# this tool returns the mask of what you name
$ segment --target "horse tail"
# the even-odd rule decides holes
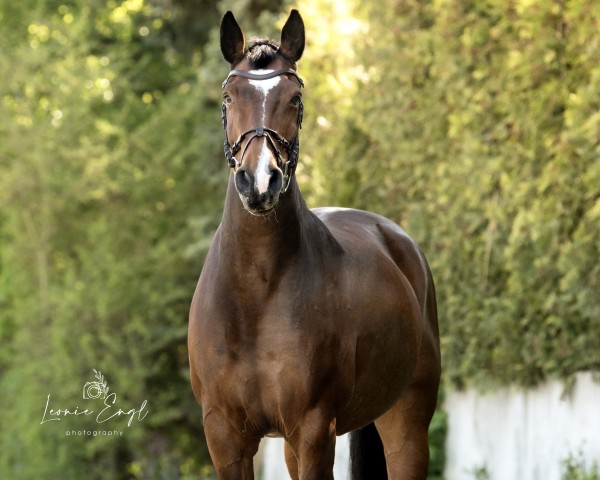
[[[350,435],[350,453],[351,475],[352,480],[387,480],[387,473],[383,445],[380,437],[374,423],[371,423],[359,430],[353,431]]]

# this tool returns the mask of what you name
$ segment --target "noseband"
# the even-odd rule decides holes
[[[282,192],[287,191],[296,167],[299,154],[299,129],[301,128],[303,116],[303,104],[301,100],[298,106],[298,117],[297,122],[298,128],[295,138],[289,141],[279,134],[276,130],[263,126],[256,127],[248,130],[239,135],[233,145],[229,143],[227,132],[227,125],[226,106],[223,102],[222,109],[222,117],[223,127],[225,131],[224,150],[225,156],[230,168],[236,168],[240,166],[246,151],[250,143],[254,138],[261,137],[265,137],[273,149],[278,166],[283,170],[283,183]],[[282,69],[262,74],[258,74],[240,70],[232,70],[222,84],[223,89],[231,76],[237,76],[253,80],[264,80],[276,77],[282,75],[293,75],[298,81],[301,87],[305,86],[302,80],[294,70],[288,69]],[[234,156],[240,151],[242,142],[249,135],[250,135],[243,149],[239,160]],[[283,157],[278,145],[286,150],[288,159],[284,164]]]

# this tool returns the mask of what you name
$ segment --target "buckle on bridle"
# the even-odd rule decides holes
[[[283,178],[282,193],[285,193],[288,189],[290,185],[291,181],[292,175],[290,172],[290,160],[287,160],[283,166]]]

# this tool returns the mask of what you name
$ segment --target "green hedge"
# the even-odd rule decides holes
[[[355,3],[353,34],[343,28],[330,43],[309,45],[309,59],[300,67],[308,82],[307,120],[303,138],[310,161],[309,179],[305,183],[312,203],[331,202],[375,210],[397,220],[421,243],[431,263],[438,290],[445,378],[458,385],[470,384],[482,387],[510,384],[533,385],[549,377],[569,377],[576,371],[600,368],[600,173],[600,4],[594,1],[482,2],[448,0],[444,1]],[[345,60],[343,66],[332,72],[321,73],[323,49],[328,58]],[[328,91],[321,85],[328,74]],[[311,87],[316,78],[321,84]]]

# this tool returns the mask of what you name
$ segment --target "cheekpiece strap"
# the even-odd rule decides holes
[[[232,70],[227,77],[223,83],[221,88],[225,87],[230,77],[234,76],[238,76],[249,79],[254,80],[264,80],[276,77],[282,75],[291,75],[295,77],[299,82],[301,87],[304,87],[304,82],[294,70],[290,69],[278,69],[280,70],[275,70],[262,74],[252,73],[247,71],[239,70]]]

